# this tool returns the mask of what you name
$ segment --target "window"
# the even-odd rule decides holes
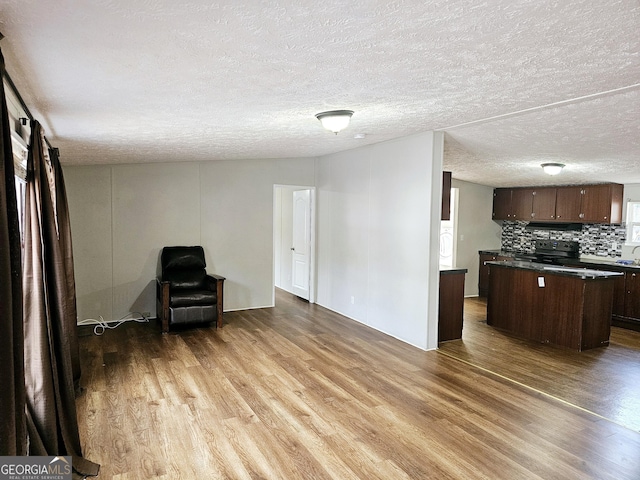
[[[19,225],[21,244],[22,250],[24,247],[24,217],[26,184],[25,180],[24,180],[16,175],[15,178],[15,184],[17,200],[17,204]]]
[[[629,201],[627,205],[627,226],[626,245],[640,245],[640,201]]]
[[[11,132],[12,147],[15,175],[15,184],[17,201],[19,224],[21,239],[21,244],[24,249],[24,214],[26,186],[26,163],[28,150],[25,142],[22,136],[22,131],[15,131],[22,126],[19,122],[13,121],[12,123],[16,129]]]

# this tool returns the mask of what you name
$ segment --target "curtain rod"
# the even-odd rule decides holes
[[[15,95],[25,113],[31,121],[35,120],[29,109],[23,99],[13,81],[5,68],[3,73],[4,79],[5,79]],[[44,137],[46,143],[50,149],[54,148],[46,137]],[[0,33],[0,40],[4,37],[0,31]]]

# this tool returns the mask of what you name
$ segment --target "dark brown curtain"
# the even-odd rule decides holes
[[[82,475],[97,475],[99,466],[83,458],[80,444],[76,412],[75,390],[80,374],[77,336],[76,301],[70,228],[63,176],[56,150],[49,151],[46,147],[43,130],[37,121],[33,121],[27,165],[27,182],[25,208],[24,269],[24,289],[25,375],[27,406],[27,422],[30,443],[29,448],[30,455],[72,455],[74,471]]]
[[[0,456],[20,456],[26,454],[25,397],[23,354],[23,334],[21,253],[13,158],[11,143],[11,133],[4,89],[4,59],[0,50],[0,232],[0,413]]]

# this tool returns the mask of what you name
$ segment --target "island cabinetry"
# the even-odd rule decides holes
[[[489,286],[489,267],[485,262],[494,261],[509,261],[514,260],[512,256],[494,253],[490,253],[483,251],[479,251],[479,267],[478,288],[480,297],[487,297]]]
[[[487,306],[487,324],[527,339],[555,345],[578,351],[603,346],[609,343],[610,326],[613,298],[613,276],[597,276],[586,278],[579,275],[567,275],[551,273],[543,268],[513,268],[518,262],[498,263],[490,262],[490,285]]]
[[[542,290],[544,295],[541,324],[542,328],[542,341],[580,351],[605,345],[609,343],[613,290],[613,279],[587,280],[557,275],[544,275],[545,286]]]
[[[640,331],[640,269],[636,266],[629,266],[616,264],[604,265],[601,263],[595,263],[587,261],[580,261],[577,263],[573,262],[569,264],[573,266],[579,265],[583,267],[600,270],[621,272],[623,275],[614,278],[614,284],[612,316],[612,325],[616,326]]]
[[[538,274],[534,271],[519,269],[511,269],[497,268],[493,263],[490,267],[490,285],[487,304],[487,324],[510,332],[522,337],[538,341],[542,341],[541,321],[543,313],[542,293],[537,285]]]

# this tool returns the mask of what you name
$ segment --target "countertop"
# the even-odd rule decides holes
[[[563,263],[571,265],[581,266],[586,265],[593,265],[604,266],[608,268],[612,268],[612,270],[617,271],[621,270],[626,271],[630,270],[633,271],[640,271],[640,265],[634,264],[629,265],[625,264],[615,263],[617,262],[609,260],[589,259],[582,259],[569,259],[563,260]]]
[[[592,270],[583,268],[559,266],[533,262],[523,261],[508,261],[504,262],[490,261],[485,263],[489,265],[494,265],[506,268],[522,269],[535,271],[547,274],[554,274],[575,277],[583,279],[601,279],[614,277],[623,275],[623,272],[596,270]]]
[[[440,274],[460,274],[467,273],[469,269],[463,268],[444,267],[440,267]]]
[[[575,259],[565,258],[561,260],[562,264],[575,266],[578,267],[582,267],[592,265],[611,267],[613,271],[640,271],[640,265],[634,264],[630,264],[630,265],[618,263],[615,260],[607,259],[579,258]],[[502,250],[498,249],[494,249],[492,250],[479,250],[479,254],[495,255],[497,256],[512,257],[526,255],[534,255],[529,253]]]
[[[496,255],[512,257],[512,256],[516,255],[516,253],[512,251],[506,251],[498,249],[494,249],[492,250],[479,250],[479,254]]]

